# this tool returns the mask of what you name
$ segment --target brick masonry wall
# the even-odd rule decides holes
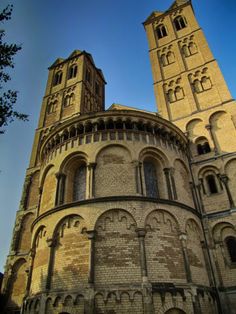
[[[30,207],[36,206],[38,205],[39,191],[39,171],[37,171],[37,172],[33,174],[31,183],[28,196],[27,208],[32,208]]]
[[[95,193],[96,197],[102,196],[115,195],[127,195],[136,193],[135,186],[135,169],[131,162],[131,158],[130,153],[126,149],[119,146],[108,146],[101,151],[98,155],[96,160],[97,164],[95,174]]]
[[[89,251],[89,241],[85,232],[83,232],[83,223],[82,219],[78,216],[70,216],[63,219],[57,228],[57,242],[55,247],[53,250],[53,265],[51,283],[51,289],[59,289],[66,290],[75,289],[87,283],[88,279]]]
[[[147,234],[145,238],[146,253],[147,261],[148,272],[148,276],[151,282],[161,282],[159,281],[168,282],[186,282],[186,277],[184,268],[183,255],[181,245],[178,234],[178,228],[177,223],[175,219],[172,215],[167,212],[161,210],[157,211],[151,212],[147,218],[146,223]]]
[[[45,228],[41,228],[37,235],[35,239],[34,249],[35,251],[35,255],[33,259],[33,268],[31,282],[30,290],[30,294],[35,294],[45,289],[46,282],[49,257],[49,251],[48,246],[46,242],[46,232]]]
[[[133,282],[140,282],[141,276],[139,254],[139,248],[138,239],[135,230],[136,224],[130,214],[122,210],[111,210],[102,215],[98,220],[96,224],[96,230],[97,232],[95,244],[95,285],[118,284],[126,283],[130,284]]]
[[[19,232],[20,232],[18,247],[17,246],[17,251],[21,253],[28,253],[31,247],[31,229],[32,223],[35,217],[34,218],[34,214],[30,213],[24,216],[21,223],[21,228]]]
[[[186,243],[188,254],[190,266],[192,277],[193,282],[196,284],[200,284],[209,285],[208,275],[206,270],[206,266],[201,242],[203,239],[202,231],[195,221],[191,220],[190,219],[187,223],[186,228],[186,233],[187,239]]]
[[[27,280],[27,276],[26,272],[27,266],[26,261],[23,259],[19,259],[14,265],[12,270],[12,276],[8,279],[10,279],[9,286],[9,290],[10,294],[7,303],[9,307],[13,307],[21,306],[23,297],[24,297],[25,293],[26,286]]]

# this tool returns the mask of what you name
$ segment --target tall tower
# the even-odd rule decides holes
[[[154,88],[158,110],[161,116],[177,125],[188,137],[190,153],[189,160],[193,178],[194,188],[202,214],[202,220],[206,233],[216,286],[221,292],[221,303],[224,313],[230,313],[234,307],[236,271],[235,269],[236,255],[235,209],[236,199],[236,104],[229,91],[217,62],[211,52],[203,32],[196,19],[191,2],[187,0],[176,0],[166,12],[153,12],[144,23],[149,45],[149,51],[154,82]]]
[[[211,52],[203,32],[197,21],[192,8],[191,1],[185,0],[177,0],[173,4],[166,12],[153,12],[144,23],[147,34],[154,84],[154,88],[158,109],[161,116],[173,122],[177,125],[184,131],[186,131],[186,127],[191,120],[198,119],[205,120],[206,116],[209,116],[216,112],[220,112],[227,111],[232,117],[232,121],[228,123],[228,127],[231,131],[236,122],[235,105],[218,65]],[[231,143],[231,150],[235,151],[236,148],[235,143]],[[225,150],[226,143],[222,146],[215,149]],[[218,147],[217,143],[213,143]]]

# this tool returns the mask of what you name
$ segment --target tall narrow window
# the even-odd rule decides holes
[[[76,169],[74,179],[73,198],[74,201],[77,201],[85,199],[86,187],[86,166],[87,165],[83,164]]]
[[[75,64],[73,65],[69,68],[68,77],[68,79],[75,78],[77,74],[77,65]]]
[[[203,145],[203,150],[204,154],[211,152],[211,149],[208,142],[205,142]]]
[[[225,240],[226,245],[228,250],[229,255],[232,263],[236,263],[236,238],[231,236],[229,238],[228,236]]]
[[[216,183],[215,176],[213,175],[208,175],[206,178],[206,179],[208,186],[208,187],[210,194],[214,194],[218,193],[218,191]]]
[[[86,77],[85,78],[87,82],[91,83],[91,72],[87,67],[86,72],[86,76],[85,74]]]
[[[144,168],[144,173],[146,189],[146,196],[150,197],[154,197],[156,198],[159,196],[157,184],[157,179],[156,168],[154,163],[149,161],[145,161],[143,164]]]
[[[98,82],[95,82],[95,93],[96,95],[100,95],[100,86]]]
[[[166,27],[162,24],[158,26],[156,30],[157,34],[157,36],[159,39],[167,36],[167,32]]]
[[[184,17],[180,16],[176,17],[174,20],[174,24],[177,31],[178,31],[186,27],[187,26],[186,19]]]
[[[199,155],[206,154],[212,151],[211,150],[211,149],[209,144],[206,138],[202,137],[196,140],[197,150]]]
[[[59,71],[55,73],[54,78],[53,84],[54,86],[60,84],[62,81],[62,71]]]

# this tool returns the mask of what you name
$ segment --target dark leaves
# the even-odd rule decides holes
[[[3,88],[3,84],[11,80],[10,74],[5,71],[9,68],[14,68],[14,57],[17,52],[21,50],[21,46],[16,44],[9,44],[4,42],[5,30],[0,30],[0,89],[1,93],[0,100],[0,134],[4,133],[3,127],[7,125],[16,119],[24,121],[28,121],[28,115],[20,113],[14,110],[14,106],[17,100],[17,91],[7,90],[2,93]],[[0,22],[2,23],[7,20],[11,18],[12,11],[13,5],[8,5],[0,14]]]

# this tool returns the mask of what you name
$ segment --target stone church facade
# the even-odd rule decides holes
[[[36,132],[29,166],[27,170],[20,207],[17,212],[10,252],[7,258],[2,290],[5,301],[5,313],[42,314],[123,314],[127,313],[142,314],[197,314],[236,313],[236,122],[236,105],[229,91],[216,61],[209,48],[203,32],[195,18],[191,2],[186,0],[176,0],[166,12],[153,12],[144,23],[148,41],[158,113],[152,113],[115,104],[105,111],[104,104],[106,83],[102,71],[95,66],[92,56],[88,52],[76,50],[66,59],[57,59],[49,69],[48,81]]]

